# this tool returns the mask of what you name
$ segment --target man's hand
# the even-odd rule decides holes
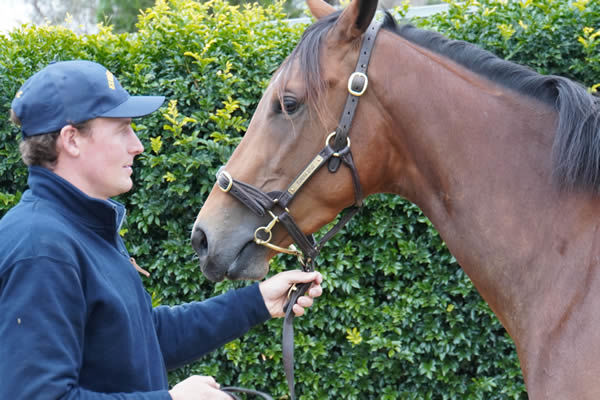
[[[285,305],[288,299],[288,292],[293,284],[297,283],[314,282],[303,296],[299,297],[297,302],[293,307],[293,311],[296,316],[300,316],[304,314],[305,308],[312,306],[313,302],[313,298],[320,296],[322,293],[322,288],[320,285],[322,281],[322,275],[318,272],[304,272],[300,270],[293,270],[280,273],[260,283],[259,288],[266,306],[272,317],[280,317],[284,316],[283,306]]]
[[[174,386],[169,392],[169,393],[173,400],[231,400],[231,397],[227,394],[219,390],[220,385],[216,382],[214,378],[209,376],[201,376],[195,375],[187,378]]]

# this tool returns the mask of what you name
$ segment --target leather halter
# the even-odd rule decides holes
[[[351,154],[349,132],[360,96],[366,91],[368,84],[367,69],[375,40],[381,26],[381,22],[372,21],[364,35],[355,71],[348,79],[348,96],[338,125],[335,131],[329,134],[325,142],[325,146],[295,178],[284,192],[278,191],[267,193],[249,184],[237,180],[221,167],[217,174],[217,184],[222,191],[231,194],[254,213],[261,217],[270,215],[272,219],[267,225],[257,228],[254,235],[254,242],[279,252],[296,255],[304,271],[314,271],[315,259],[325,243],[335,235],[360,209],[363,203],[363,193],[358,173]],[[335,173],[342,162],[350,169],[354,186],[355,204],[347,209],[337,223],[316,243],[313,235],[305,235],[290,214],[288,206],[305,183],[327,163],[330,172]],[[285,315],[283,329],[283,341],[282,346],[284,367],[290,392],[291,400],[295,400],[293,362],[293,315],[292,309],[298,298],[303,295],[310,286],[310,282],[292,286],[288,295],[289,301],[284,307]],[[292,245],[288,249],[280,247],[271,243],[272,229],[278,221],[282,223],[295,243],[300,248],[300,252]],[[269,396],[253,390],[252,393],[264,396]]]

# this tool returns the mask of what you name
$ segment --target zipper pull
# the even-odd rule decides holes
[[[136,262],[135,258],[131,257],[130,256],[130,261],[131,263],[137,271],[147,277],[151,276],[150,275],[150,273],[139,266]]]

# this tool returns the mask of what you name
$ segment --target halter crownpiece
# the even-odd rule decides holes
[[[373,47],[374,47],[376,37],[381,27],[381,22],[376,21],[372,21],[364,34],[358,60],[355,68],[355,72],[350,75],[348,82],[348,96],[339,122],[335,132],[337,133],[332,147],[338,150],[344,146],[351,126],[359,99],[365,92],[368,86],[368,82],[367,71]],[[340,160],[336,158],[331,160],[328,165],[329,172],[336,172],[341,164]]]

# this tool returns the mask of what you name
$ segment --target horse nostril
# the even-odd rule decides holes
[[[206,256],[208,248],[208,244],[207,237],[204,231],[200,227],[196,226],[193,230],[191,240],[192,246],[196,253],[197,253],[201,260]]]

